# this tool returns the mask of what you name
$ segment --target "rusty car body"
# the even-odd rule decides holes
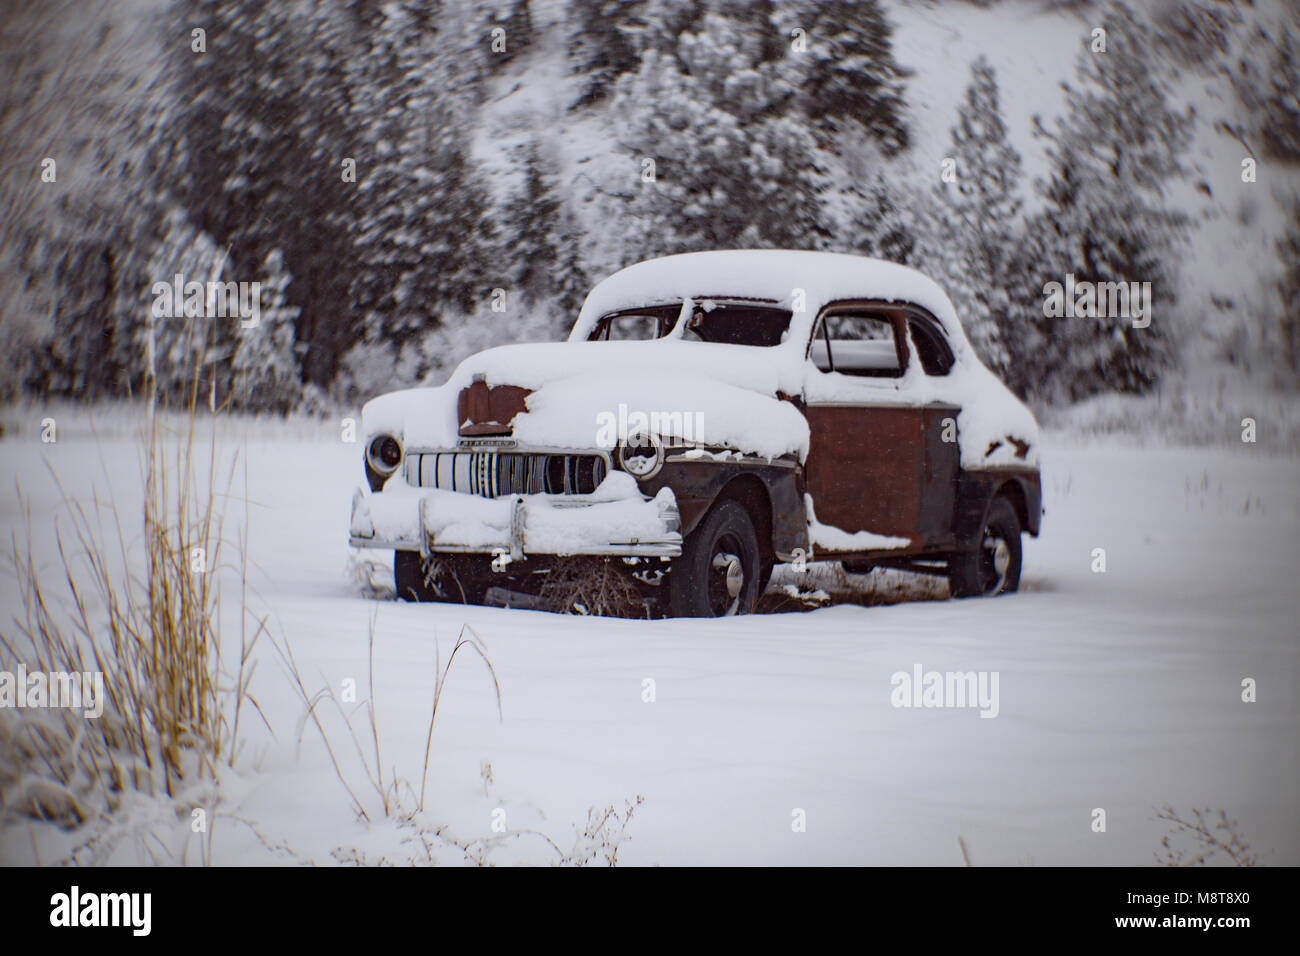
[[[1037,426],[1028,410],[978,361],[943,290],[921,274],[893,263],[826,253],[755,250],[669,256],[633,265],[592,289],[566,342],[499,347],[466,359],[443,386],[392,393],[373,400],[363,409],[367,491],[354,495],[350,544],[395,551],[395,581],[401,598],[524,604],[566,560],[600,558],[630,574],[649,606],[673,615],[706,616],[752,611],[777,563],[834,560],[857,572],[880,566],[948,576],[954,596],[992,595],[1018,589],[1022,534],[1038,535],[1042,513]],[[614,437],[597,432],[621,415]]]

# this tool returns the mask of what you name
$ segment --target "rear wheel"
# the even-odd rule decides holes
[[[716,505],[685,541],[682,554],[673,561],[669,584],[671,612],[674,617],[715,617],[750,613],[757,603],[763,569],[754,524],[745,508],[736,500],[724,500]]]
[[[954,597],[992,596],[1017,591],[1021,570],[1021,527],[1014,508],[1007,498],[997,497],[991,505],[975,551],[955,556],[950,560],[949,571],[950,590]]]

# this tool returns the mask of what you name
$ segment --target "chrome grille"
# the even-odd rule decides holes
[[[603,456],[590,454],[566,454],[456,451],[408,454],[405,463],[405,477],[408,485],[467,493],[490,498],[520,494],[585,494],[593,492],[605,476],[608,467]]]

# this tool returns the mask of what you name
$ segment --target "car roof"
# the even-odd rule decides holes
[[[624,268],[598,283],[588,294],[569,339],[575,341],[586,339],[600,317],[611,312],[692,298],[769,300],[796,311],[792,331],[809,332],[812,320],[827,303],[848,299],[872,299],[912,304],[926,309],[966,343],[950,300],[937,283],[917,270],[885,260],[837,253],[791,250],[729,250],[679,254],[647,260]]]

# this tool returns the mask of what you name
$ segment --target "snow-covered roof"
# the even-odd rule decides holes
[[[785,250],[736,250],[688,253],[652,259],[629,266],[598,283],[588,294],[569,341],[585,340],[599,318],[610,311],[680,301],[685,298],[734,297],[769,299],[789,307],[796,306],[797,289],[803,292],[803,310],[796,313],[791,324],[791,338],[806,343],[812,321],[825,304],[841,299],[866,298],[906,302],[925,308],[948,327],[959,349],[969,348],[949,297],[932,279],[909,267],[883,260],[837,253]]]

